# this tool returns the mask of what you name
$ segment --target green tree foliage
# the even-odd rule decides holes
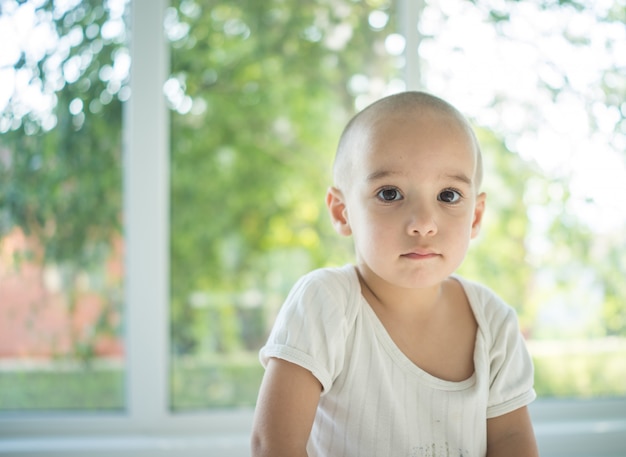
[[[71,315],[76,311],[80,276],[103,267],[103,263],[111,254],[111,243],[121,232],[122,192],[121,152],[121,128],[122,106],[119,95],[123,83],[112,76],[127,55],[123,33],[103,33],[104,27],[124,24],[97,0],[83,2],[67,10],[61,10],[51,1],[43,1],[35,10],[35,31],[48,30],[48,42],[39,44],[46,49],[44,54],[38,54],[41,49],[22,49],[14,65],[16,79],[26,79],[31,90],[40,92],[40,100],[49,100],[53,107],[48,111],[29,106],[24,94],[15,92],[0,116],[0,239],[17,227],[37,242],[34,251],[20,254],[44,264],[54,265],[59,268]],[[101,318],[97,320],[95,334],[115,332],[111,317],[119,311],[120,301],[119,284],[101,284],[94,287],[105,297]],[[92,358],[95,339],[71,333],[75,356],[84,359]],[[15,2],[3,2],[0,13],[7,14],[18,8],[30,8],[32,4],[19,5]]]
[[[84,2],[72,9],[61,12],[49,0],[37,9],[37,25],[53,25],[56,45],[37,61],[25,49],[14,66],[16,72],[30,77],[29,85],[52,97],[54,107],[50,113],[24,112],[24,103],[16,92],[1,115],[1,147],[4,160],[0,162],[0,210],[3,217],[0,226],[0,236],[5,235],[16,225],[39,239],[44,250],[44,262],[75,263],[78,268],[88,267],[101,258],[103,252],[98,246],[108,246],[114,234],[120,232],[121,198],[121,103],[117,96],[120,86],[111,85],[102,75],[107,69],[112,71],[116,54],[125,50],[121,46],[122,37],[103,39],[100,30],[111,18],[99,1]]]
[[[171,177],[171,271],[172,337],[175,352],[182,355],[256,348],[264,337],[268,324],[294,279],[311,268],[350,261],[350,243],[333,232],[324,209],[324,191],[330,183],[330,166],[340,130],[367,93],[362,83],[385,86],[398,70],[400,62],[385,53],[384,39],[397,30],[392,0],[347,1],[243,0],[179,1],[173,1],[165,23],[172,50],[171,76],[163,88],[172,110]],[[79,272],[93,268],[111,253],[111,242],[121,234],[121,141],[122,103],[128,96],[124,80],[116,79],[128,57],[124,33],[110,33],[120,21],[119,13],[94,0],[84,1],[62,12],[49,0],[36,7],[40,24],[49,24],[60,41],[41,55],[22,54],[13,66],[54,99],[51,113],[25,112],[25,105],[15,96],[0,115],[0,238],[17,226],[41,242],[44,262],[63,266],[68,273],[66,287],[71,290]],[[554,192],[559,183],[538,174],[537,170],[504,147],[502,137],[482,130],[481,138],[487,163],[489,207],[483,232],[461,272],[490,284],[520,311],[524,328],[530,333],[543,298],[537,295],[538,270],[550,270],[557,283],[566,288],[590,270],[604,298],[604,333],[626,335],[623,232],[613,234],[598,242],[570,209],[568,191]],[[598,101],[621,114],[614,130],[624,132],[624,74],[621,68],[603,68],[602,99],[589,101],[590,113]],[[492,7],[489,2],[473,2],[490,11],[495,28],[505,35],[511,1]],[[548,247],[536,248],[532,212],[539,207],[547,214]],[[616,2],[598,19],[612,25],[624,23],[623,2]],[[545,2],[544,8],[580,8],[578,2]],[[562,87],[546,86],[557,98],[569,88],[566,77]],[[378,12],[390,19],[371,27],[369,19]],[[119,291],[103,290],[111,303],[119,303]]]
[[[511,302],[517,307],[520,302],[524,304],[521,314],[523,323],[529,323],[539,316],[557,308],[571,315],[585,316],[584,329],[561,323],[559,334],[535,328],[534,337],[626,335],[626,292],[624,288],[625,264],[626,228],[622,215],[620,223],[607,229],[600,229],[608,214],[598,211],[593,196],[583,202],[579,193],[574,192],[570,167],[566,165],[547,176],[535,167],[529,175],[522,166],[519,171],[526,178],[522,193],[528,217],[525,239],[525,259],[521,271],[530,266],[532,272],[525,282],[524,291],[518,290]],[[584,107],[583,119],[577,125],[588,124],[588,139],[602,138],[602,151],[614,150],[625,163],[624,144],[626,140],[626,75],[621,57],[626,23],[626,2],[619,0],[601,3],[585,0],[541,0],[534,2],[471,0],[475,7],[494,27],[502,41],[510,40],[529,45],[538,58],[537,72],[531,72],[525,82],[535,81],[543,102],[535,101],[536,106],[517,107],[528,111],[530,120],[519,126],[528,131],[538,130],[545,119],[544,110],[548,111],[554,106],[570,106]],[[555,48],[578,57],[573,65],[554,53]],[[496,107],[518,102],[496,97],[493,102]],[[498,258],[518,251],[501,251],[497,248],[491,253]],[[520,36],[519,29],[512,25],[526,22],[528,30]],[[507,144],[515,144],[515,131],[509,139],[504,132],[498,132],[505,136]],[[538,38],[533,42],[526,42],[524,38],[533,32]],[[600,158],[600,152],[592,148],[584,153]],[[568,117],[568,108],[561,109],[564,123]],[[563,138],[562,149],[568,148],[567,138]],[[515,288],[504,287],[503,295]],[[500,243],[500,238],[491,236],[490,240]],[[500,268],[512,264],[498,262]],[[504,181],[505,187],[511,187],[511,181]],[[555,43],[559,45],[548,52]]]
[[[368,78],[388,78],[394,71],[390,57],[382,52],[385,38],[395,29],[391,20],[384,29],[375,30],[368,25],[368,15],[377,9],[365,2],[299,2],[297,6],[289,2],[214,1],[197,5],[188,1],[174,4],[168,15],[172,30],[172,108],[180,113],[172,116],[172,307],[176,350],[186,354],[202,343],[205,348],[230,351],[243,343],[234,335],[245,331],[240,324],[249,313],[248,325],[254,322],[254,309],[261,314],[263,306],[277,305],[297,276],[312,267],[349,259],[347,244],[333,233],[324,207],[325,190],[330,183],[330,167],[338,136],[349,116],[353,115],[356,92],[350,90],[350,79],[359,73]],[[390,14],[388,2],[376,2],[380,12]],[[257,342],[266,329],[261,323],[256,330]],[[214,336],[207,339],[207,324]],[[184,91],[185,99],[176,90]]]

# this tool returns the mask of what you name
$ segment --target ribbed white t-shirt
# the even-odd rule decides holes
[[[488,288],[454,275],[463,286],[478,325],[474,351],[474,374],[462,382],[451,382],[434,377],[411,362],[395,344],[372,309],[363,297],[355,267],[347,264],[343,267],[316,270],[301,278],[293,288],[279,313],[266,345],[261,349],[260,358],[264,367],[270,357],[280,358],[309,369],[320,382],[323,388],[307,449],[309,457],[460,457],[484,457],[486,453],[486,420],[526,405],[535,399],[532,362],[520,333],[515,312]]]

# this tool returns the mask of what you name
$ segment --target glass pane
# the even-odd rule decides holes
[[[123,283],[121,133],[122,102],[130,96],[125,84],[129,68],[129,54],[125,45],[125,0],[103,2],[3,1],[0,7],[0,199],[0,411],[66,409],[119,409],[124,407],[124,349],[121,335]]]
[[[490,286],[517,309],[536,367],[536,391],[544,397],[626,396],[626,232],[626,154],[626,75],[623,71],[626,37],[624,2],[498,2],[456,2],[452,0],[428,0],[418,26],[424,38],[419,48],[425,88],[448,98],[473,119],[479,129],[486,163],[487,216],[481,237],[475,243],[461,272]]]
[[[357,107],[403,85],[398,74],[403,39],[395,34],[393,1],[328,3],[275,0],[260,2],[236,1],[195,2],[186,0],[172,2],[165,24],[172,48],[172,73],[164,88],[172,110],[171,238],[172,408],[176,410],[210,407],[254,406],[262,371],[257,355],[284,297],[299,275],[316,266],[348,262],[352,248],[332,231],[324,206],[324,194],[330,182],[330,166],[341,127]]]

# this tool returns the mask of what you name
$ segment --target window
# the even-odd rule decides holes
[[[82,411],[33,412],[0,407],[0,454],[127,455],[247,455],[251,410],[261,372],[255,354],[284,295],[299,274],[315,266],[349,261],[351,248],[331,233],[322,206],[330,162],[340,128],[353,111],[388,91],[419,87],[440,93],[466,111],[479,130],[491,178],[487,185],[493,217],[475,245],[463,273],[489,283],[518,309],[536,361],[540,399],[533,408],[542,455],[623,455],[625,418],[623,313],[625,254],[623,209],[619,200],[624,162],[619,152],[624,150],[623,1],[607,2],[441,2],[382,1],[298,4],[297,12],[285,2],[213,2],[135,0],[124,6],[130,11],[130,46],[118,41],[103,56],[114,71],[116,55],[132,59],[128,86],[122,71],[117,91],[110,87],[111,101],[92,122],[112,122],[102,114],[115,106],[124,112],[123,131],[108,141],[125,146],[111,170],[115,189],[124,193],[106,196],[119,205],[113,233],[123,233],[123,250],[110,249],[124,260],[124,270],[117,273],[118,315],[124,338],[113,332],[124,351],[124,369],[108,384],[116,400],[108,405],[82,403]],[[68,11],[83,10],[62,23],[72,35],[74,21],[84,21],[82,45],[98,39],[117,2],[106,2],[98,21],[88,16],[99,7],[67,2]],[[69,123],[87,128],[91,102],[74,94],[56,105],[67,110]],[[38,135],[9,135],[3,111],[2,148]],[[100,70],[88,89],[99,95],[110,82]],[[0,370],[0,384],[7,386],[15,366],[5,363]],[[608,174],[601,187],[586,186],[587,176]],[[586,65],[560,62],[571,49]],[[0,22],[5,20],[17,2],[4,2]],[[6,173],[8,152],[0,152],[0,170]],[[0,231],[8,227],[6,212],[0,212]],[[536,46],[536,32],[552,45]],[[78,407],[70,394],[63,410]],[[564,111],[574,119],[555,123]]]
[[[126,84],[130,61],[126,46],[123,1],[112,1],[96,9],[81,5],[60,5],[47,9],[30,2],[3,2],[0,16],[2,39],[0,84],[3,88],[0,157],[0,411],[27,410],[118,410],[124,407],[123,283],[122,194],[122,104],[130,96]]]
[[[626,396],[626,335],[623,279],[626,266],[626,206],[614,197],[626,191],[626,158],[623,153],[626,139],[623,66],[626,37],[623,2],[521,2],[460,2],[434,0],[426,2],[419,21],[422,86],[451,98],[474,121],[483,144],[486,166],[487,215],[482,237],[476,243],[461,271],[490,285],[517,309],[536,367],[536,389],[540,397],[581,398]]]
[[[328,173],[340,129],[354,110],[354,99],[362,103],[403,84],[398,71],[400,50],[390,44],[396,29],[392,2],[351,2],[337,8],[333,3],[313,2],[297,6],[288,2],[214,2],[209,9],[190,1],[172,2],[165,15],[166,29],[171,45],[171,72],[164,89],[172,114],[171,147],[171,269],[171,407],[176,410],[254,405],[263,371],[257,355],[281,302],[299,275],[321,264],[348,260],[349,251],[330,227],[324,204]]]
[[[385,2],[347,4],[338,9],[324,2],[289,11],[289,4],[268,2],[254,7],[234,1],[207,9],[185,0],[168,9],[165,23],[172,46],[172,73],[165,86],[172,114],[171,272],[172,360],[172,404],[174,409],[253,405],[262,371],[256,356],[282,300],[298,276],[312,268],[346,262],[352,257],[329,226],[322,200],[337,136],[349,115],[369,99],[406,87],[396,73],[406,64],[392,55],[402,54],[407,42],[395,21],[395,6]],[[619,126],[621,100],[611,86],[600,87],[604,78],[613,78],[624,30],[612,16],[611,4],[578,11],[574,6],[527,5],[432,1],[417,9],[418,24],[404,23],[404,29],[413,32],[418,73],[413,83],[451,99],[472,118],[482,137],[487,167],[488,215],[484,233],[461,271],[492,286],[517,309],[537,365],[537,391],[543,397],[625,396],[626,349],[617,297],[625,292],[616,271],[624,271],[624,253],[610,256],[611,266],[603,266],[609,252],[623,252],[626,208],[611,209],[626,177],[626,167],[618,152],[625,140]],[[571,63],[582,51],[604,56],[594,69],[584,73]],[[539,68],[530,75],[523,68]]]

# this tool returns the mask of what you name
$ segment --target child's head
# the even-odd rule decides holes
[[[353,235],[359,267],[391,282],[407,287],[431,285],[443,280],[459,266],[465,255],[471,238],[477,235],[484,209],[485,195],[478,192],[482,178],[481,156],[477,140],[467,120],[450,104],[429,94],[418,92],[406,92],[387,97],[369,106],[352,119],[341,136],[334,166],[335,186],[328,191],[327,201],[333,223],[340,234]]]
[[[475,151],[476,168],[473,177],[477,191],[482,183],[482,156],[479,144],[467,119],[453,106],[444,100],[433,95],[423,92],[404,92],[383,98],[370,105],[356,115],[352,119],[346,126],[341,136],[337,150],[333,170],[335,185],[341,188],[341,183],[350,177],[352,160],[359,158],[355,153],[368,138],[368,134],[372,132],[380,122],[386,119],[407,118],[418,115],[437,114],[457,123],[457,127],[464,129],[474,145]]]

